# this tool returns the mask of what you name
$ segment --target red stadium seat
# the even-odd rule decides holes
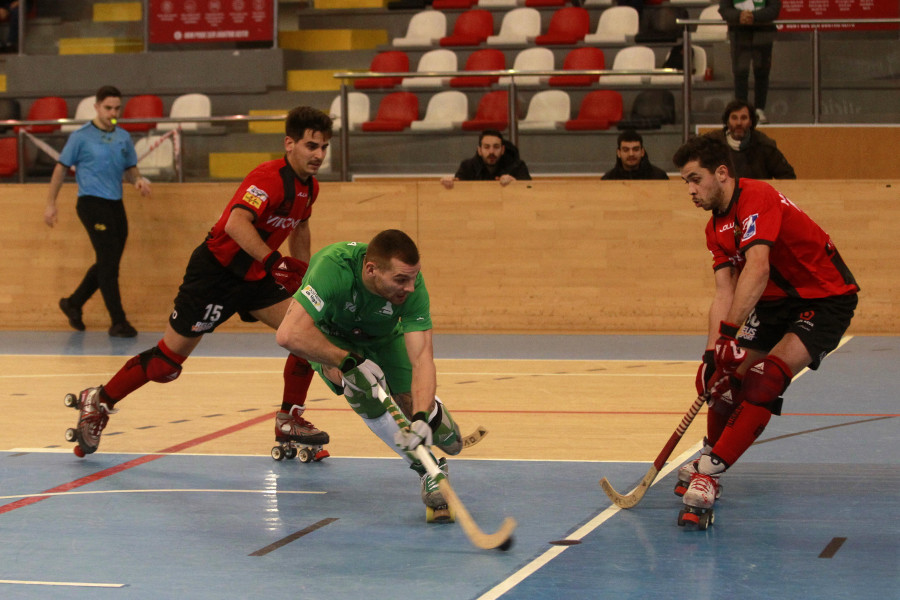
[[[122,119],[140,119],[145,118],[164,117],[163,103],[160,97],[151,94],[149,95],[141,95],[135,96],[128,100],[123,109],[121,115]],[[148,122],[144,123],[133,123],[121,124],[122,128],[130,132],[145,132],[156,128],[157,122]]]
[[[369,69],[370,72],[381,72],[390,73],[409,72],[409,59],[407,53],[400,51],[385,51],[377,54],[372,60]],[[402,77],[382,77],[376,78],[358,79],[353,82],[356,89],[387,89],[392,88],[398,85],[402,82]]]
[[[464,121],[462,125],[462,129],[468,131],[480,131],[486,129],[492,129],[503,130],[507,128],[509,123],[509,102],[508,91],[490,91],[481,98],[477,107],[475,116],[472,120]]]
[[[504,52],[496,49],[481,49],[472,53],[467,60],[464,71],[493,71],[506,69]],[[451,87],[486,87],[498,82],[500,76],[460,76],[451,78],[449,83]]]
[[[590,30],[590,17],[588,11],[582,7],[568,6],[555,11],[548,26],[547,33],[536,37],[535,42],[540,45],[551,45],[574,44],[583,40]]]
[[[582,101],[576,118],[566,122],[565,129],[570,131],[585,130],[597,130],[608,129],[623,118],[623,100],[621,94],[613,90],[595,90],[586,94]]]
[[[367,132],[384,131],[401,131],[409,127],[411,123],[419,118],[418,111],[418,99],[416,95],[410,92],[394,92],[385,96],[380,103],[374,120],[365,122],[361,126],[362,130]]]
[[[32,104],[28,112],[26,120],[41,120],[64,119],[68,118],[68,110],[66,100],[60,97],[49,96],[36,99]],[[33,125],[25,128],[26,131],[33,133],[49,133],[59,129],[61,125]],[[20,130],[17,126],[16,131]]]
[[[18,158],[17,137],[0,138],[0,177],[10,177],[18,173]]]
[[[492,13],[483,9],[472,9],[461,13],[457,18],[451,35],[441,38],[440,46],[476,46],[484,43],[489,36],[493,35],[494,26]]]
[[[564,59],[563,70],[601,70],[605,68],[605,56],[601,49],[594,47],[582,47],[571,50]],[[593,83],[598,81],[600,75],[562,75],[550,77],[548,84],[552,86],[589,86]]]

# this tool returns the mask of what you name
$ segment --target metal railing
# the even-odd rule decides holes
[[[811,31],[812,60],[811,69],[812,74],[811,95],[813,124],[818,124],[820,120],[821,100],[821,86],[820,29],[812,26]],[[774,21],[774,25],[844,25],[867,24],[900,24],[900,19],[888,18],[881,19],[842,19],[800,20],[796,19],[778,20]],[[724,20],[694,19],[677,19],[676,23],[683,26],[684,33],[682,39],[685,72],[692,72],[691,32],[690,25],[728,25]],[[683,101],[685,116],[683,120],[684,127],[683,134],[685,141],[690,135],[692,87],[690,78],[685,78],[683,89]],[[849,29],[829,29],[828,32],[840,31],[845,32],[854,32]],[[797,30],[796,33],[805,33],[805,30]]]

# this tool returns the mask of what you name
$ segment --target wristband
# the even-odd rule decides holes
[[[340,372],[346,373],[351,370],[355,368],[365,360],[362,356],[353,352],[349,352],[347,356],[343,359],[339,366]]]
[[[421,420],[422,421],[428,422],[428,414],[424,411],[419,411],[413,415],[412,420],[411,418],[411,423],[417,421]]]
[[[263,264],[266,272],[270,274],[272,268],[282,257],[281,253],[275,249],[263,259]]]
[[[729,323],[725,321],[720,321],[719,331],[720,335],[725,336],[731,338],[736,338],[740,327],[736,325]]]
[[[703,355],[701,359],[703,363],[711,365],[715,365],[715,350],[706,350]]]

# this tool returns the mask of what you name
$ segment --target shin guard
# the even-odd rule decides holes
[[[133,357],[117,372],[103,388],[105,398],[111,406],[149,381],[164,383],[174,380],[181,374],[181,366],[187,358],[171,351],[162,340],[156,346]]]
[[[284,382],[283,400],[281,410],[288,413],[294,405],[299,406],[305,406],[309,388],[314,374],[314,372],[308,361],[291,353],[286,360],[283,374]]]

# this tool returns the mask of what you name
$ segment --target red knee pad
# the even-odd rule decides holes
[[[158,345],[140,354],[139,357],[141,366],[147,379],[155,382],[164,383],[172,381],[178,378],[182,370],[181,364],[186,359],[168,349],[161,340]]]
[[[781,396],[791,382],[792,376],[790,368],[780,359],[770,355],[751,367],[744,376],[741,392],[741,400],[751,404],[767,408],[774,414],[780,414]]]

